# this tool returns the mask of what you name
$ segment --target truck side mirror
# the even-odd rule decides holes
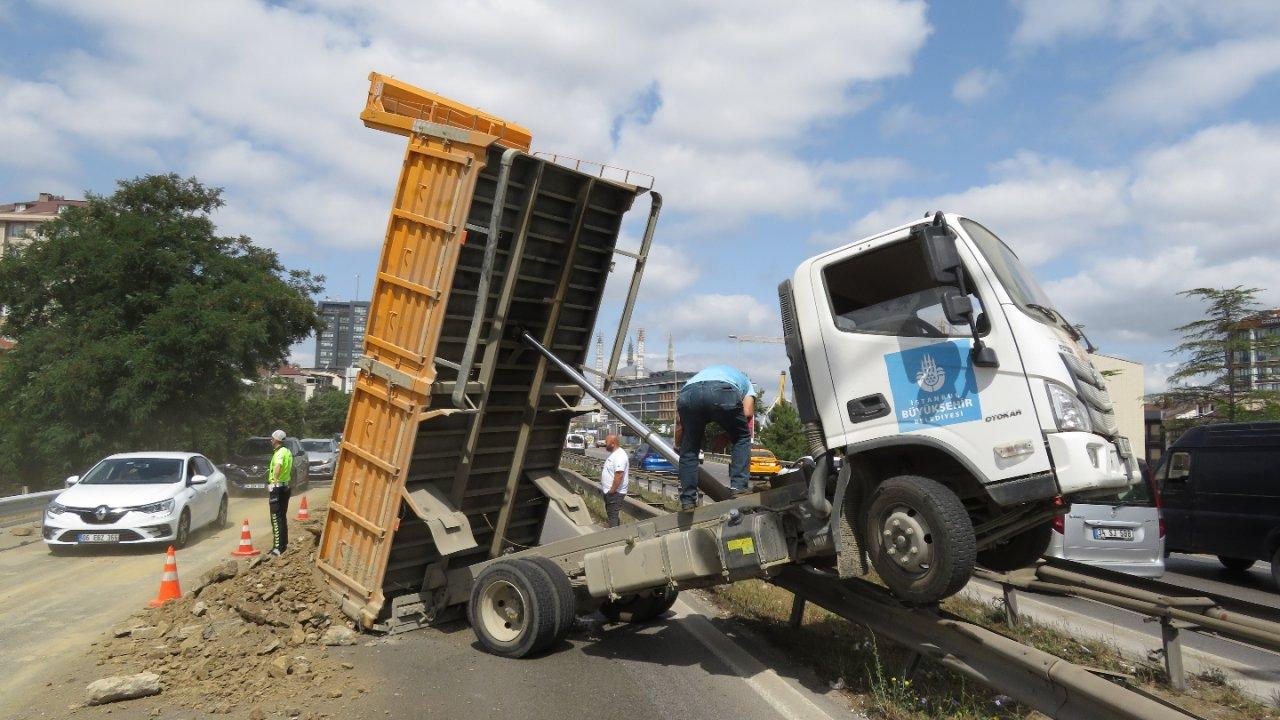
[[[973,304],[968,296],[961,295],[958,289],[953,287],[945,287],[942,291],[941,305],[944,315],[949,323],[953,325],[968,325],[973,314]]]
[[[956,245],[956,236],[943,224],[939,224],[936,219],[934,223],[916,226],[912,231],[919,243],[927,271],[935,283],[946,286],[959,286],[959,269],[962,264]]]

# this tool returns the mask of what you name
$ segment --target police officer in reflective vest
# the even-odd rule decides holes
[[[268,554],[272,556],[279,556],[286,550],[288,541],[287,516],[290,494],[290,480],[292,476],[293,455],[285,445],[286,433],[282,430],[278,429],[273,432],[271,437],[274,450],[268,469],[267,483],[269,491],[269,505],[273,544],[273,548]]]

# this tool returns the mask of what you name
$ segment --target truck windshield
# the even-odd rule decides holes
[[[1030,272],[1007,245],[983,226],[971,220],[962,218],[960,224],[978,247],[1015,303],[1031,315],[1049,324],[1066,324],[1065,318],[1053,308],[1052,302]]]

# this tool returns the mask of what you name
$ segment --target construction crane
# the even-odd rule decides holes
[[[740,343],[743,342],[771,344],[784,344],[785,340],[783,337],[744,335],[740,335],[730,334],[728,337]]]

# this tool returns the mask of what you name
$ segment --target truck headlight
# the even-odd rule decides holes
[[[49,516],[56,516],[66,512],[66,508],[56,502],[51,501],[47,507],[46,511]]]
[[[1052,412],[1059,431],[1082,431],[1089,432],[1091,428],[1088,411],[1075,393],[1063,386],[1047,380],[1046,386]]]
[[[146,505],[133,508],[134,511],[147,514],[164,514],[172,512],[174,505],[174,501],[172,498],[166,500]]]

